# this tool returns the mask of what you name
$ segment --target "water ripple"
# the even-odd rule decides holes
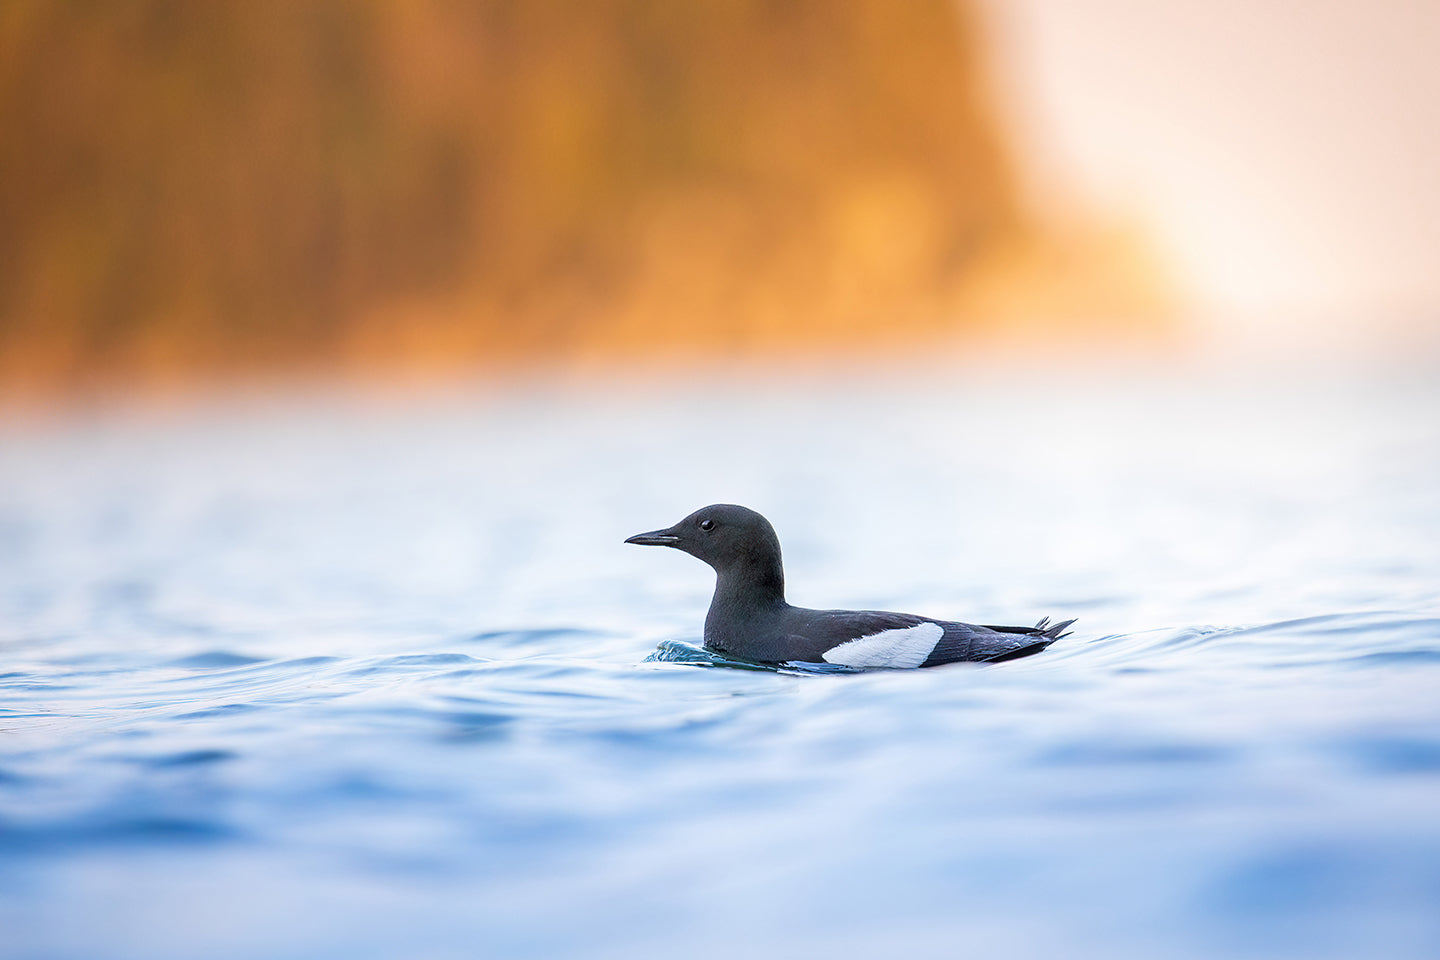
[[[965,949],[1008,957],[1428,960],[1440,953],[1440,558],[1440,456],[1433,388],[1413,403],[1376,384],[1359,410],[1336,409],[1328,392],[1140,389],[1094,377],[1057,388],[1029,377],[1023,390],[852,384],[779,397],[747,390],[655,403],[486,400],[422,411],[312,407],[40,431],[1,442],[0,729],[0,959],[96,960],[387,957],[948,956]],[[797,602],[902,609],[973,619],[1081,615],[1075,635],[1024,661],[901,672],[739,662],[698,645],[710,575],[689,557],[622,546],[624,536],[682,515],[706,498],[752,501],[781,526]]]

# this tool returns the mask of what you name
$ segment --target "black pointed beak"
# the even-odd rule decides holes
[[[627,538],[624,542],[628,544],[664,546],[676,546],[681,538],[672,532],[673,528],[667,528],[637,535]]]

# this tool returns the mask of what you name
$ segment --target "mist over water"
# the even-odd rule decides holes
[[[946,956],[989,949],[1020,957],[1432,957],[1440,942],[1440,391],[1431,377],[1358,374],[1251,376],[1107,369],[1063,376],[1012,369],[982,375],[936,365],[910,377],[705,381],[665,390],[520,388],[396,403],[330,394],[5,429],[0,458],[0,957],[19,958],[634,956]],[[990,623],[1078,617],[1075,634],[1038,657],[1002,664],[842,675],[719,666],[699,648],[712,574],[690,557],[621,543],[713,501],[743,502],[770,517],[784,544],[790,600],[808,606],[892,609]]]

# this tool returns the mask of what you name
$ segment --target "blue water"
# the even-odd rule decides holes
[[[714,381],[646,390],[609,384],[453,392],[413,398],[286,394],[5,427],[0,435],[0,955],[8,959],[341,958],[869,956],[1422,958],[1440,956],[1440,396],[1434,379],[1330,371],[1317,375],[964,372],[937,367],[905,379],[792,380],[787,389]],[[698,644],[711,575],[689,556],[620,542],[715,500],[746,503],[769,515],[785,544],[791,599],[804,605],[889,608],[993,623],[1079,617],[1075,635],[1040,656],[1010,663],[857,674],[745,669],[711,659]]]

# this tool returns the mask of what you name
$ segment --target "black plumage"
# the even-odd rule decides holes
[[[675,547],[706,562],[716,570],[716,588],[705,622],[705,647],[722,654],[759,662],[827,662],[859,667],[917,667],[964,661],[1003,661],[1035,654],[1063,636],[1072,619],[1051,625],[1046,617],[1033,627],[979,625],[883,611],[812,610],[786,603],[780,543],[771,524],[760,513],[738,505],[718,504],[702,508],[671,527],[630,537],[626,543]]]

